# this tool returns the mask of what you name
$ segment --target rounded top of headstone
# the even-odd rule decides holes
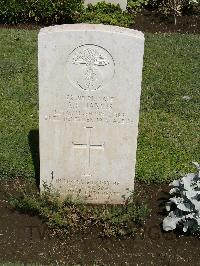
[[[107,25],[99,24],[86,24],[82,23],[80,24],[69,24],[57,25],[43,28],[40,30],[40,34],[45,33],[65,32],[66,31],[94,31],[116,33],[123,34],[136,37],[137,38],[144,39],[144,34],[140,31],[127,28],[120,27],[116,26]]]

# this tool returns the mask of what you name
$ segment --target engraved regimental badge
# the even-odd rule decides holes
[[[112,57],[108,51],[103,48],[99,46],[93,45],[83,45],[73,50],[71,54],[69,55],[67,63],[67,71],[68,77],[73,86],[77,87],[87,92],[96,91],[100,89],[113,78],[114,74],[114,61]]]

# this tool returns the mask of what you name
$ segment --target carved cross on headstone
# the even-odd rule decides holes
[[[90,168],[91,164],[91,149],[102,150],[104,150],[105,143],[99,144],[95,144],[91,143],[91,131],[93,127],[86,127],[88,133],[87,134],[87,143],[80,143],[72,142],[73,145],[75,149],[87,149],[88,153],[88,168]]]

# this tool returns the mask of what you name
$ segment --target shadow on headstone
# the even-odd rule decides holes
[[[40,180],[40,165],[39,148],[39,130],[37,129],[33,130],[32,129],[29,133],[28,140],[29,138],[29,144],[32,157],[34,168],[36,183],[38,188],[39,188]]]

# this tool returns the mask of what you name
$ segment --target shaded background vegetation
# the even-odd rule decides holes
[[[136,14],[146,8],[157,12],[166,16],[174,16],[176,23],[176,17],[186,14],[192,14],[199,11],[199,0],[128,0],[127,10],[124,12],[120,9],[119,5],[117,6],[110,4],[106,4],[105,2],[99,3],[94,6],[85,7],[82,0],[10,0],[0,0],[0,23],[9,24],[30,23],[42,25],[48,25],[68,23],[78,23],[83,22],[96,23],[100,23],[130,27],[133,23]]]

